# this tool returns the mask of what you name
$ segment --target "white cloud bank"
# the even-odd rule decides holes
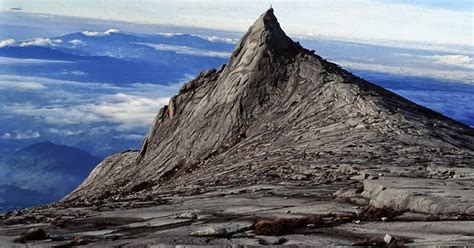
[[[0,65],[19,64],[37,64],[56,63],[74,63],[70,61],[55,60],[37,59],[26,59],[20,58],[2,57],[0,55]]]
[[[238,39],[234,39],[230,38],[215,36],[216,35],[211,36],[199,35],[186,34],[186,35],[190,35],[196,37],[207,40],[211,42],[217,42],[231,44],[236,44],[238,41]],[[160,35],[167,37],[171,37],[175,36],[184,35],[183,33],[177,33],[167,32],[165,33],[157,33]]]
[[[41,135],[39,132],[30,130],[25,130],[27,131],[15,131],[14,133],[12,132],[6,132],[1,136],[0,137],[4,139],[13,139],[20,140],[29,139],[33,139],[41,137]]]
[[[83,132],[79,131],[74,131],[67,129],[53,128],[49,128],[45,130],[50,134],[54,134],[62,136],[68,136],[79,135]]]
[[[154,99],[145,97],[121,93],[119,93],[114,95],[105,97],[103,101],[93,105],[83,106],[90,112],[102,119],[131,126],[148,126],[156,115],[160,107],[168,103],[170,97],[159,97]]]
[[[170,51],[175,52],[179,54],[193,55],[198,56],[210,57],[229,58],[231,54],[231,53],[227,52],[223,52],[207,50],[199,49],[194,48],[186,46],[178,46],[165,44],[143,43],[136,43],[136,44],[148,46],[153,48],[159,51]]]
[[[1,40],[0,43],[0,48],[6,47],[14,44],[15,42],[15,40],[13,39],[3,39],[5,40]]]
[[[22,47],[33,46],[55,46],[63,42],[61,39],[54,39],[52,40],[48,38],[37,38],[23,42],[20,43],[21,48]]]
[[[90,37],[99,36],[107,36],[112,34],[113,33],[117,33],[121,32],[117,29],[110,29],[104,32],[94,31],[85,31],[81,33],[85,35],[86,36],[92,36]]]
[[[74,39],[67,42],[73,46],[82,46],[86,45],[86,42],[83,41],[78,39]]]
[[[42,118],[45,122],[57,125],[66,124],[84,124],[105,122],[119,124],[123,129],[141,127],[146,127],[150,125],[159,108],[168,103],[170,97],[149,98],[121,93],[113,95],[103,95],[99,101],[92,103],[77,103],[77,105],[71,106],[67,105],[53,104],[42,106],[29,103],[19,103],[4,107],[9,113],[13,113],[21,115]]]
[[[35,77],[26,77],[7,75],[0,75],[0,85],[16,86],[20,85],[41,88],[40,83],[49,90],[41,92],[42,102],[28,101],[18,101],[0,106],[0,112],[41,119],[46,123],[57,125],[68,125],[102,123],[116,123],[118,129],[125,130],[148,127],[160,108],[169,102],[169,97],[177,92],[181,85],[180,83],[170,85],[136,84],[121,86],[97,83],[85,83],[70,81],[66,81]],[[94,91],[90,92],[92,87]]]
[[[474,84],[474,75],[471,71],[461,70],[440,70],[419,68],[399,66],[380,65],[380,64],[363,63],[341,60],[337,60],[332,62],[340,65],[345,68],[351,69],[368,71],[391,74],[428,78],[462,82],[468,84]]]
[[[432,59],[436,64],[449,65],[461,67],[474,70],[474,61],[473,57],[466,55],[436,55],[434,56],[429,56],[428,58]]]
[[[36,82],[14,82],[4,81],[0,81],[0,89],[7,89],[26,90],[40,90],[48,88],[44,85],[40,83]]]
[[[206,39],[211,42],[220,42],[230,44],[236,44],[238,41],[238,39],[227,38],[215,36],[198,36],[198,37]]]

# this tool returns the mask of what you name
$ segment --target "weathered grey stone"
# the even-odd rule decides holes
[[[245,221],[242,221],[238,222],[232,222],[227,224],[221,225],[217,225],[210,227],[205,228],[192,232],[191,235],[198,236],[229,236],[236,233],[241,232],[243,232],[249,230],[254,224],[253,222]]]
[[[391,242],[395,241],[395,238],[389,234],[385,234],[384,239],[384,241],[388,244],[393,243]]]
[[[448,214],[468,215],[473,217],[474,213],[474,181],[471,179],[426,179],[404,178],[388,178],[374,181],[365,181],[362,196],[370,199],[370,203],[374,206],[379,208],[388,207],[401,211],[408,210],[414,212],[437,215]]]
[[[188,213],[183,213],[179,214],[176,218],[181,219],[196,219],[198,218],[198,214],[194,212],[190,212]]]
[[[351,177],[352,180],[363,180],[368,178],[368,175],[365,173],[363,172],[358,175],[354,176]]]

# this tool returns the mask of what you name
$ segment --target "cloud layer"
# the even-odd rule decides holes
[[[8,132],[3,133],[0,137],[4,139],[24,140],[27,139],[35,139],[41,137],[41,134],[37,131],[28,130],[24,131],[20,131]]]
[[[104,32],[92,31],[85,31],[81,33],[85,35],[86,36],[107,36],[113,33],[116,33],[121,32],[117,29],[110,29]]]
[[[78,39],[74,39],[67,42],[73,46],[82,46],[86,45],[86,42],[83,41]]]
[[[9,46],[15,43],[15,40],[13,39],[4,39],[6,40],[1,40],[0,43],[0,48],[2,48],[8,46]]]
[[[4,103],[0,110],[2,112],[41,119],[46,123],[62,125],[102,123],[110,123],[117,124],[123,129],[143,128],[149,126],[159,109],[169,101],[169,97],[176,93],[182,83],[169,85],[135,84],[124,86],[118,86],[109,84],[91,83],[86,83],[70,81],[54,80],[45,78],[4,75],[0,75],[0,89],[19,90],[40,90],[49,89],[27,101],[18,98],[16,101]]]
[[[0,56],[0,65],[11,65],[16,64],[14,65],[23,64],[38,64],[57,63],[72,63],[69,61],[56,60],[38,59],[30,59],[18,58],[4,57]]]
[[[40,90],[48,88],[44,85],[40,83],[36,82],[26,82],[28,81],[22,82],[14,82],[4,81],[0,81],[0,89],[8,89],[27,90]]]
[[[200,56],[210,57],[225,58],[229,58],[231,54],[229,52],[225,52],[206,50],[194,48],[186,46],[179,46],[164,44],[142,43],[137,43],[137,44],[151,47],[159,51],[172,51],[181,54]]]
[[[433,60],[434,60],[435,63],[445,65],[450,65],[467,68],[468,69],[474,70],[474,60],[471,56],[465,55],[438,55],[434,56],[428,57]]]
[[[440,79],[444,80],[455,81],[474,85],[474,75],[472,71],[460,70],[448,70],[450,69],[441,70],[426,68],[420,68],[405,66],[399,66],[385,65],[373,63],[364,63],[349,61],[341,60],[337,60],[332,62],[334,62],[340,65],[344,68],[348,70],[359,70],[400,75],[429,78],[434,79]]]
[[[63,42],[61,39],[54,39],[52,40],[48,38],[35,38],[35,39],[23,42],[22,42],[18,45],[22,47],[33,46],[54,46]]]

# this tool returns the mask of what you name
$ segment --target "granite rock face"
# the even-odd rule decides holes
[[[373,168],[381,169],[438,166],[468,167],[474,164],[474,133],[473,129],[405,99],[380,87],[358,78],[307,50],[292,40],[283,32],[271,8],[259,18],[238,43],[227,65],[218,70],[208,70],[183,86],[179,94],[171,98],[169,104],[160,110],[144,142],[140,152],[129,152],[109,157],[97,167],[86,181],[74,192],[67,197],[65,201],[77,201],[131,194],[137,190],[184,189],[223,185],[234,185],[293,180],[306,180],[319,181],[328,179],[329,167],[349,166],[357,170]]]
[[[0,215],[0,245],[13,246],[13,237],[21,235],[28,227],[44,228],[50,239],[32,244],[38,246],[91,244],[95,246],[153,246],[198,245],[283,245],[344,246],[351,245],[400,247],[406,244],[421,245],[464,245],[473,243],[474,213],[474,129],[416,104],[347,72],[294,42],[282,31],[271,8],[260,17],[239,42],[228,64],[217,70],[208,70],[186,84],[157,115],[140,151],[126,151],[105,159],[77,189],[57,204]]]

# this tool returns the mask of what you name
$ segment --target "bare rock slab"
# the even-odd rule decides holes
[[[380,208],[388,207],[400,211],[409,211],[429,214],[440,215],[444,214],[449,215],[463,215],[474,216],[474,180],[468,178],[464,179],[443,179],[403,178],[398,177],[394,178],[387,178],[376,180],[365,181],[362,196],[368,198],[373,206]]]

